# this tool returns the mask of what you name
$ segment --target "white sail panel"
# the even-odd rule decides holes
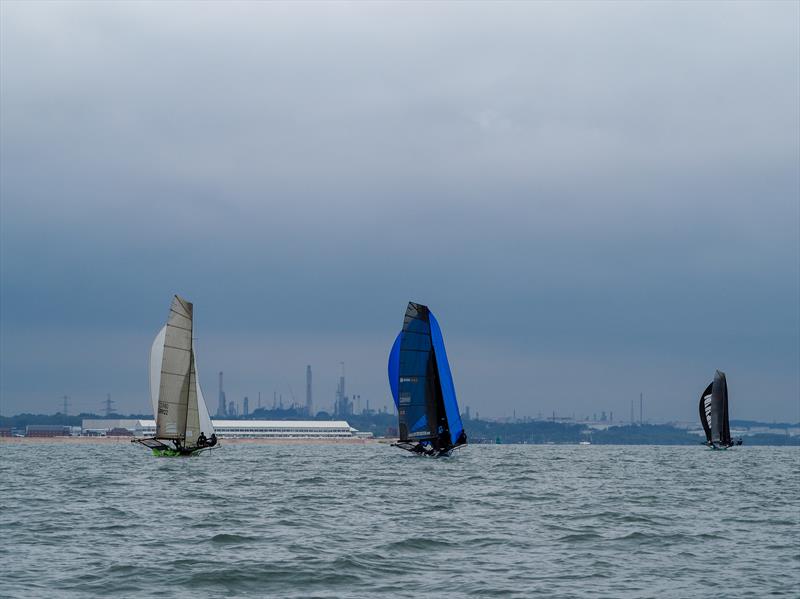
[[[185,435],[192,374],[192,320],[193,304],[175,295],[173,299],[166,328],[162,362],[156,418],[156,437],[166,439],[183,439]]]
[[[194,365],[194,357],[192,351],[190,362],[190,368],[188,397],[186,417],[184,444],[188,447],[196,446],[200,432],[200,421],[198,407],[198,397],[196,372]]]
[[[161,368],[163,359],[164,343],[166,332],[166,324],[158,333],[155,338],[151,347],[149,366],[150,394],[153,411],[153,418],[156,419],[158,411],[158,403],[161,375]]]
[[[207,438],[210,438],[214,431],[212,423],[204,398],[199,380],[199,374],[197,368],[197,364],[196,357],[193,350],[193,359],[195,371],[197,399],[200,427],[200,431],[204,433]]]

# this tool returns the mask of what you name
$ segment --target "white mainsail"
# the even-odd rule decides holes
[[[158,400],[160,387],[161,373],[161,366],[163,358],[164,344],[166,329],[165,325],[156,336],[151,347],[149,376],[150,378],[150,391],[154,419],[157,415],[158,411]],[[195,363],[195,377],[196,383],[197,405],[200,431],[210,438],[211,434],[215,432],[199,382],[199,375],[197,372],[196,359],[196,355],[193,348],[192,353]]]
[[[166,325],[160,329],[152,344],[150,354],[149,372],[150,386],[150,393],[154,419],[158,416],[158,401],[161,377],[161,367],[163,359],[164,343],[166,332]]]
[[[173,299],[166,327],[156,419],[156,437],[164,439],[177,439],[181,440],[185,437],[190,390],[193,321],[192,317],[193,307],[191,303],[184,300],[176,295]]]
[[[190,447],[196,444],[201,431],[209,438],[214,431],[198,380],[192,336],[193,322],[193,305],[180,297],[174,296],[168,322],[157,334],[151,347],[150,358],[150,392],[154,415],[157,425],[156,438],[182,439],[185,445]]]
[[[194,364],[194,357],[192,352],[190,358],[190,367],[189,380],[187,408],[185,426],[185,435],[184,442],[186,446],[190,447],[195,446],[200,433],[200,424],[198,406],[197,379]]]

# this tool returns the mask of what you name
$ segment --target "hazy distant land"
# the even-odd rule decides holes
[[[465,418],[464,424],[471,444],[574,444],[587,440],[593,444],[616,445],[694,445],[701,443],[700,427],[683,424],[616,424],[609,422],[575,422],[565,419],[492,420]],[[766,423],[754,421],[732,420],[731,425],[734,436],[742,436],[746,445],[800,445],[800,423]],[[86,414],[67,416],[58,413],[53,415],[35,414],[21,414],[13,416],[0,416],[0,429],[10,429],[16,434],[23,434],[27,425],[60,425],[80,427],[83,419],[96,418],[127,418],[152,419],[152,415],[144,414],[123,415],[119,414],[104,415]],[[377,440],[391,440],[396,438],[396,416],[382,411],[366,414],[352,414],[342,418],[359,431],[372,433]],[[309,418],[298,411],[290,410],[259,410],[249,418],[241,420],[301,420]],[[226,443],[360,443],[363,439],[337,440],[226,439]],[[313,420],[331,420],[330,414],[320,412]],[[88,437],[67,437],[66,440],[95,439]],[[15,437],[0,437],[8,441]],[[124,443],[130,438],[122,437]]]

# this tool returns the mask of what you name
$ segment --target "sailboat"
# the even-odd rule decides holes
[[[217,440],[198,380],[195,356],[193,346],[193,304],[175,294],[172,301],[167,323],[157,334],[152,345],[150,355],[150,391],[157,431],[153,437],[137,438],[131,441],[152,449],[154,455],[165,457],[193,455],[217,445]]]
[[[432,312],[425,305],[409,302],[406,311],[402,331],[398,334],[389,356],[388,371],[391,390],[398,413],[399,427],[399,440],[394,446],[416,453],[432,456],[444,456],[467,443],[467,437],[462,424],[451,374],[440,327]]]
[[[726,449],[734,445],[742,445],[741,438],[733,440],[730,433],[728,406],[728,394],[726,377],[725,373],[717,370],[713,380],[703,392],[700,397],[699,408],[700,419],[706,436],[705,444],[713,449]]]

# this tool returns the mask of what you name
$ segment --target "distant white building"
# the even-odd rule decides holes
[[[142,428],[142,420],[134,419],[82,419],[81,434],[87,436],[104,436],[110,431],[114,429],[125,429],[131,431],[134,435],[141,434]]]
[[[211,420],[218,438],[277,438],[300,439],[328,439],[371,438],[373,433],[363,433],[353,428],[345,421],[279,421],[257,420]],[[138,420],[84,419],[82,429],[84,435],[104,434],[115,428],[124,428],[130,430],[135,436],[151,436],[155,434],[155,420]]]

